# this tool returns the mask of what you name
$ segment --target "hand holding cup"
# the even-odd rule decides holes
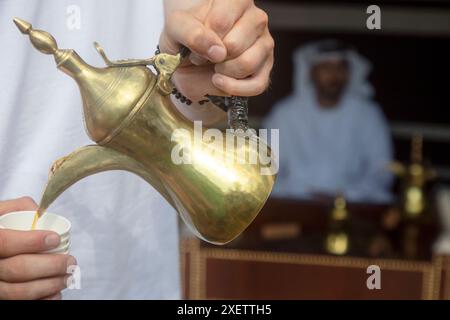
[[[62,290],[66,288],[70,277],[67,273],[68,267],[77,264],[75,258],[69,255],[53,253],[57,251],[62,241],[60,235],[54,231],[43,230],[27,231],[31,226],[33,213],[37,208],[37,204],[30,198],[24,197],[19,199],[0,201],[0,257],[0,299],[30,300],[41,299],[60,299]],[[19,210],[33,210],[26,213],[11,213]],[[68,239],[63,238],[63,242],[69,243]],[[21,216],[21,219],[12,218]],[[18,223],[19,219],[22,223]]]

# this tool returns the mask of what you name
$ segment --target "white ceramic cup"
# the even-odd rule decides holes
[[[60,235],[61,241],[58,247],[44,252],[42,253],[51,253],[68,254],[70,249],[70,233],[71,225],[70,221],[63,217],[46,211],[38,220],[36,226],[36,230],[42,230],[53,231]],[[17,212],[13,212],[0,216],[0,229],[9,229],[21,231],[30,231],[35,215],[35,211],[19,211]]]

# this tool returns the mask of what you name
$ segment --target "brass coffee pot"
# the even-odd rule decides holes
[[[49,179],[42,196],[38,214],[42,214],[57,197],[72,185],[84,177],[108,170],[125,170],[137,174],[154,187],[178,212],[189,227],[198,237],[215,244],[224,244],[236,238],[251,223],[265,203],[271,192],[277,172],[264,170],[274,166],[272,153],[265,143],[259,139],[254,131],[233,130],[225,132],[227,144],[211,143],[197,137],[207,133],[207,129],[200,126],[200,132],[196,132],[195,124],[181,115],[169,98],[173,89],[170,79],[183,58],[182,53],[175,55],[160,53],[149,59],[109,61],[100,45],[94,44],[108,66],[103,68],[94,67],[84,62],[74,50],[59,49],[54,38],[47,32],[35,29],[26,21],[16,18],[14,22],[22,33],[28,35],[34,47],[43,53],[53,55],[58,68],[75,80],[81,90],[87,134],[97,144],[83,147],[55,162],[50,170]],[[239,114],[229,112],[229,122],[234,129],[247,129],[240,121]],[[180,163],[173,161],[174,150],[181,150],[183,155],[188,154],[193,161]],[[262,163],[259,156],[262,149],[266,151],[271,163]],[[228,138],[244,137],[246,143],[240,144],[233,140],[229,145]],[[258,159],[254,162],[241,161],[243,156],[247,159]],[[153,73],[147,66],[153,66],[157,73]],[[238,109],[244,107],[236,103]]]
[[[329,221],[328,232],[325,239],[325,248],[328,253],[336,255],[343,255],[347,254],[350,248],[349,222],[350,218],[350,214],[347,207],[347,203],[343,195],[338,195],[334,201],[334,206],[330,214]]]
[[[402,210],[405,218],[414,220],[420,217],[426,209],[427,204],[425,188],[428,182],[436,178],[437,174],[434,169],[425,165],[423,159],[423,137],[420,135],[413,135],[411,142],[411,160],[410,164],[403,164],[396,161],[390,164],[389,170],[402,179]]]

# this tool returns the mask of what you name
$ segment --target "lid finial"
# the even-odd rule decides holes
[[[56,41],[53,36],[46,32],[41,30],[34,30],[29,22],[26,21],[19,18],[14,18],[13,20],[15,24],[21,33],[29,35],[31,41],[34,47],[44,54],[54,54],[57,52],[58,48]]]

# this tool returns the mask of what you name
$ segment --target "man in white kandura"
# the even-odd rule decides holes
[[[386,169],[392,157],[392,144],[388,126],[380,108],[372,99],[373,90],[367,79],[370,71],[370,63],[355,51],[334,40],[324,40],[301,48],[294,54],[295,73],[293,94],[276,105],[274,109],[265,121],[264,128],[280,128],[280,169],[274,192],[277,196],[309,199],[334,197],[339,194],[352,201],[382,202],[389,201],[391,197],[389,188],[392,180],[391,174]]]
[[[81,102],[77,86],[55,68],[53,59],[43,56],[31,47],[29,41],[20,34],[12,21],[15,16],[30,21],[36,28],[52,32],[61,48],[74,48],[90,65],[105,66],[92,45],[93,41],[101,43],[112,59],[147,58],[155,52],[158,42],[162,52],[177,53],[182,44],[191,50],[190,61],[178,70],[173,80],[180,92],[195,103],[189,106],[176,100],[177,108],[189,118],[211,124],[226,117],[224,112],[211,103],[197,104],[206,94],[249,96],[260,94],[266,89],[273,62],[273,40],[269,33],[267,15],[250,0],[150,0],[32,0],[0,0],[0,98],[0,210],[0,214],[20,210],[35,210],[36,205],[32,198],[39,199],[47,180],[47,174],[52,162],[75,148],[90,142],[83,128]],[[50,210],[65,216],[72,222],[71,256],[36,254],[59,245],[59,237],[53,232],[0,230],[0,299],[59,299],[66,285],[67,265],[78,263],[81,270],[81,290],[64,290],[63,297],[77,299],[180,299],[177,214],[156,191],[138,177],[125,172],[108,172],[85,179],[68,190],[57,200]]]

